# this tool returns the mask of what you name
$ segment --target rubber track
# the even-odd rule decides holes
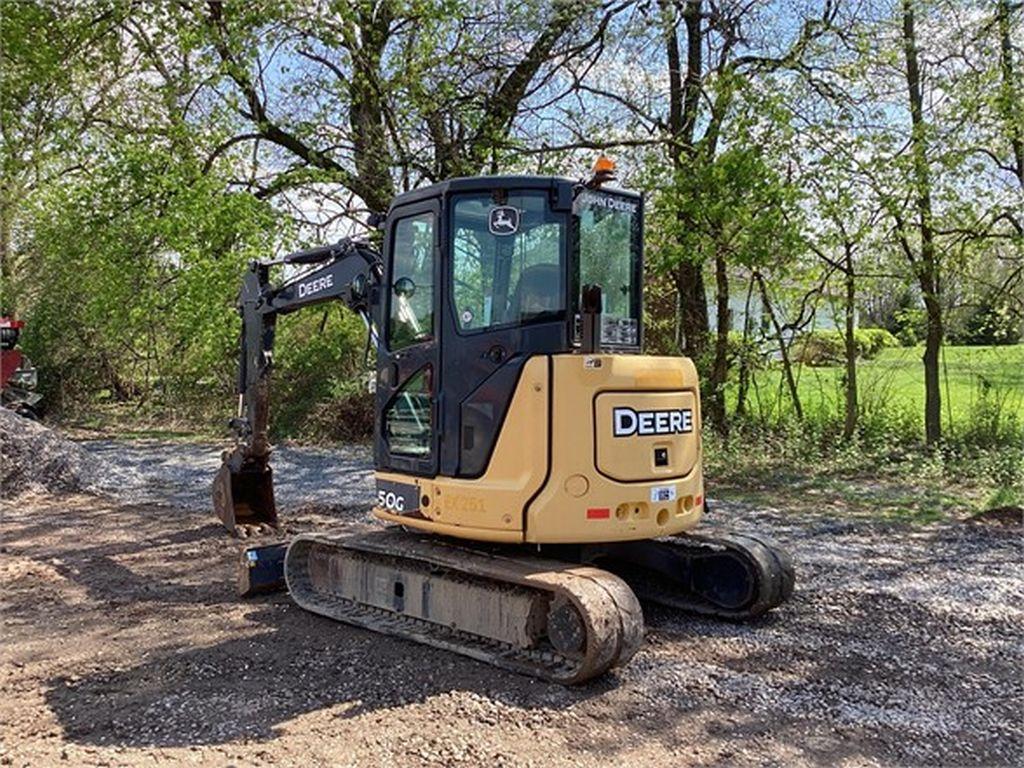
[[[787,552],[767,538],[748,534],[732,533],[716,537],[687,534],[647,541],[629,542],[605,550],[599,547],[583,557],[619,574],[641,600],[665,606],[673,609],[731,620],[743,620],[757,617],[785,602],[793,593],[795,582],[795,570]],[[747,599],[739,606],[728,606],[717,603],[711,597],[697,593],[687,587],[693,580],[684,578],[675,581],[659,573],[644,570],[642,563],[662,559],[666,549],[673,554],[690,561],[690,567],[695,569],[715,557],[730,557],[741,561],[749,580]],[[616,547],[622,552],[628,552],[628,559],[616,561]]]
[[[486,553],[439,539],[387,529],[357,536],[300,535],[291,542],[285,560],[285,576],[292,599],[303,608],[346,623],[455,652],[513,671],[564,684],[582,683],[630,660],[644,638],[641,606],[628,586],[617,576],[593,567],[531,558],[512,558]],[[404,563],[409,569],[431,571],[431,578],[469,578],[545,593],[553,600],[559,595],[573,603],[583,619],[587,634],[581,655],[562,654],[545,642],[542,647],[524,648],[511,643],[348,599],[313,587],[308,570],[310,552],[325,547],[336,557],[351,553],[354,558],[378,560],[398,569]]]

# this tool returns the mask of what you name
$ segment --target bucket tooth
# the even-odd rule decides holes
[[[230,457],[226,457],[213,482],[213,502],[215,512],[229,532],[237,536],[254,529],[259,530],[261,526],[277,527],[277,519],[271,467],[264,462],[254,461],[233,462]]]

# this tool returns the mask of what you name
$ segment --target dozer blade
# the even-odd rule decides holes
[[[213,502],[215,512],[226,528],[235,536],[245,535],[262,527],[277,528],[277,520],[271,467],[264,462],[235,462],[227,455],[213,482]]]
[[[238,594],[242,597],[250,597],[255,595],[275,592],[286,589],[284,570],[284,561],[288,542],[279,542],[275,543],[251,546],[244,548],[238,564],[237,579]]]
[[[626,585],[615,575],[592,567],[493,552],[478,547],[391,529],[353,536],[300,535],[291,541],[285,559],[285,575],[291,598],[304,609],[363,628],[452,651],[512,671],[564,684],[582,683],[630,660],[643,639],[643,621],[640,606]]]

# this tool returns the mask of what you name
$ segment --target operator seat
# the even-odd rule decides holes
[[[545,312],[556,312],[563,309],[564,291],[562,285],[562,267],[556,263],[543,263],[526,267],[522,272],[510,304],[512,318],[529,317]]]

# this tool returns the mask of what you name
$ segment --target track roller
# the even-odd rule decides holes
[[[457,544],[442,539],[387,529],[357,536],[300,535],[290,543],[285,559],[285,576],[292,599],[303,608],[343,622],[453,651],[503,668],[565,684],[581,683],[630,660],[644,637],[641,607],[627,585],[617,576],[593,567],[518,556],[514,558]]]

